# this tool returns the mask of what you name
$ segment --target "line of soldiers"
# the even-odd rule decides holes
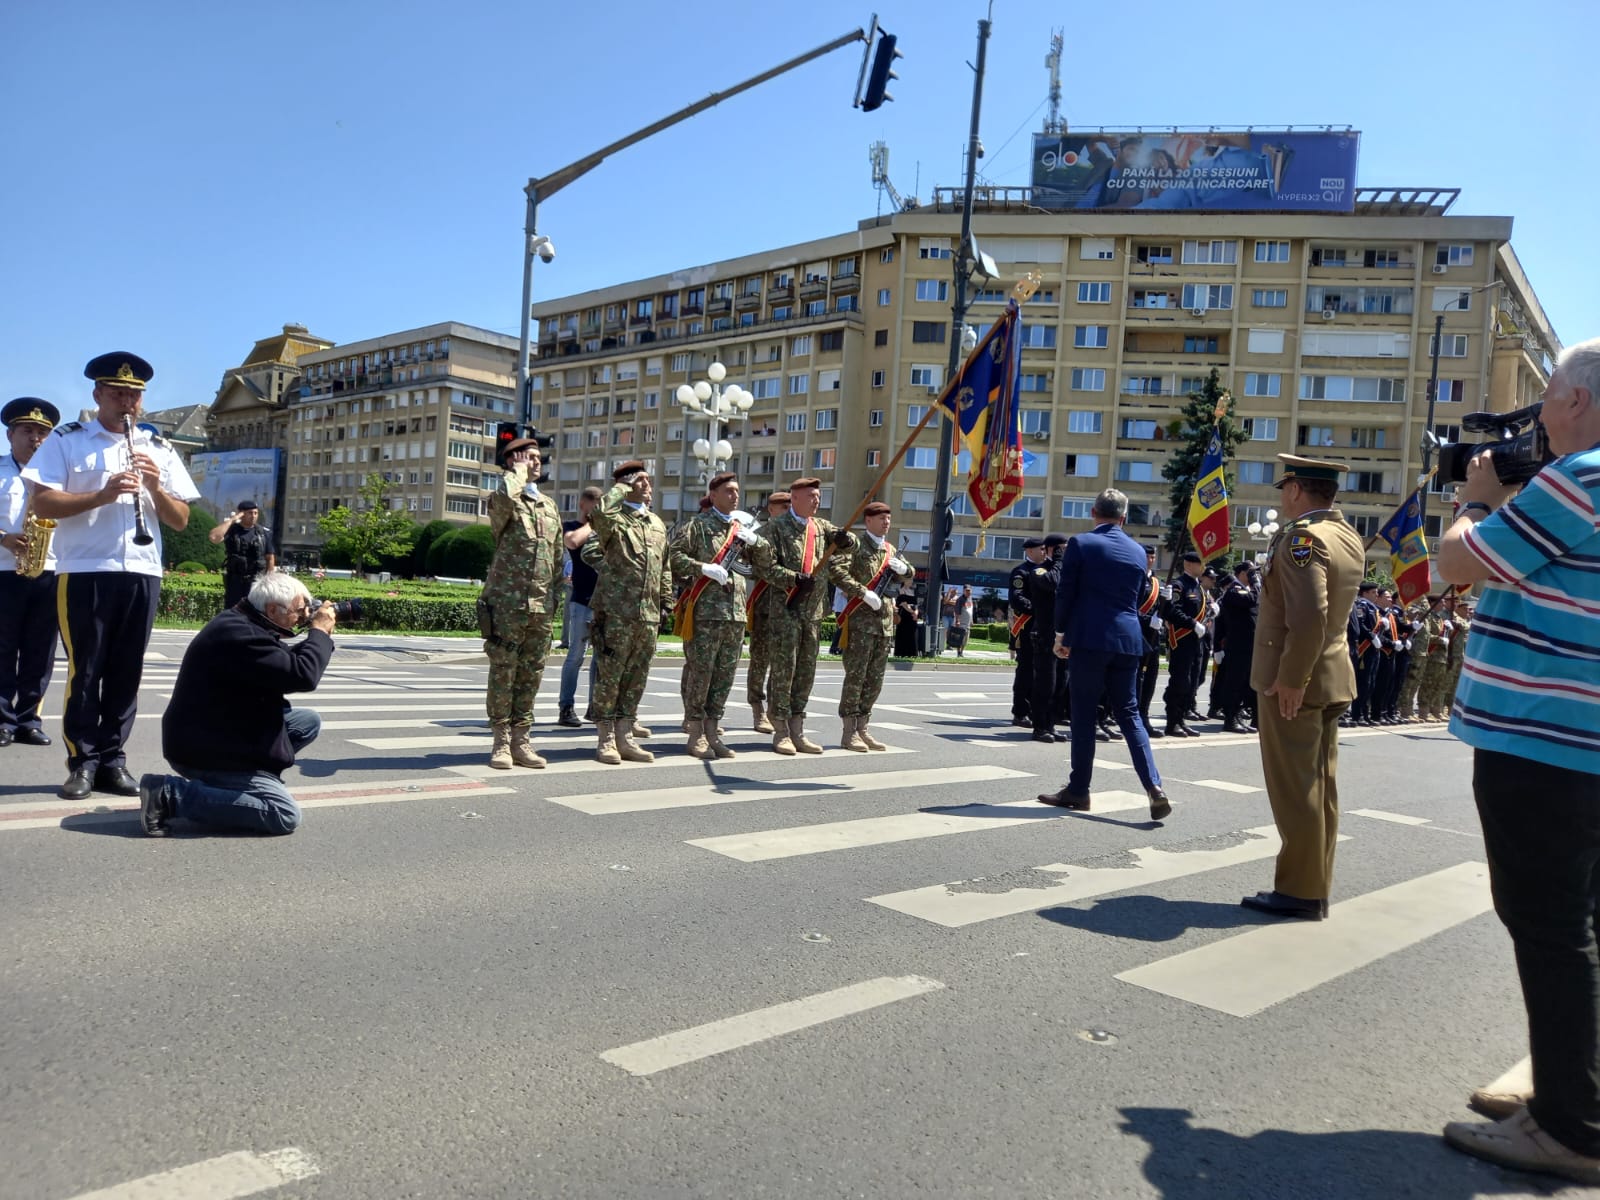
[[[654,762],[638,712],[662,624],[669,619],[684,643],[685,663],[681,685],[688,753],[703,760],[733,758],[720,725],[737,671],[747,626],[752,640],[748,695],[758,731],[771,732],[777,754],[822,753],[822,747],[805,736],[805,723],[820,647],[820,627],[835,586],[849,599],[838,617],[846,673],[839,704],[843,748],[862,752],[887,749],[868,730],[892,645],[894,597],[913,575],[888,538],[892,516],[887,504],[867,504],[860,536],[817,517],[821,480],[803,477],[770,499],[764,522],[739,510],[740,483],[731,471],[712,476],[699,511],[672,535],[651,508],[652,482],[643,462],[631,459],[613,471],[613,485],[589,514],[591,534],[581,547],[582,560],[597,571],[588,637],[598,659],[590,705],[597,728],[597,762]],[[503,481],[488,502],[497,549],[478,604],[490,668],[486,704],[494,737],[491,767],[545,766],[527,739],[562,578],[560,518],[554,503],[537,489],[541,457],[535,439],[523,438],[505,447]]]
[[[1434,602],[1419,598],[1408,610],[1397,603],[1392,592],[1373,581],[1363,581],[1348,618],[1347,639],[1357,681],[1357,698],[1342,723],[1347,726],[1371,726],[1447,720],[1461,670],[1470,612],[1451,590]]]

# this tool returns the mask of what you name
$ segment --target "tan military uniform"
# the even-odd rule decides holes
[[[1276,865],[1275,891],[1304,900],[1325,900],[1330,893],[1338,825],[1337,774],[1338,721],[1356,695],[1356,680],[1346,638],[1346,620],[1366,567],[1363,541],[1337,510],[1319,510],[1286,524],[1273,539],[1264,573],[1250,681],[1259,696],[1260,746],[1269,799],[1282,844]],[[1305,689],[1301,710],[1292,721],[1282,718],[1277,697],[1264,694],[1275,683]]]

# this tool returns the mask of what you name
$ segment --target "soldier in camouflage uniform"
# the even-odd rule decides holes
[[[553,500],[539,492],[536,481],[542,464],[537,442],[525,437],[507,444],[501,485],[489,497],[489,522],[497,543],[477,607],[490,665],[485,702],[494,740],[488,765],[507,770],[514,764],[542,769],[547,763],[526,740],[533,718],[533,700],[540,686],[552,635],[552,621],[563,577],[560,512]]]
[[[688,753],[702,759],[736,757],[721,739],[719,723],[739,665],[744,638],[746,581],[742,574],[732,569],[741,556],[747,556],[758,578],[768,577],[773,560],[770,546],[756,534],[747,514],[737,512],[741,486],[733,472],[721,472],[708,481],[708,505],[681,527],[671,543],[670,560],[673,574],[685,582],[675,612],[675,631],[683,638],[685,660],[682,678]]]
[[[757,732],[772,733],[773,728],[766,711],[766,685],[770,669],[769,641],[766,635],[767,619],[766,614],[768,585],[759,582],[751,586],[747,603],[747,611],[750,640],[750,657],[747,669],[747,699],[754,717],[754,728]],[[766,509],[769,521],[790,512],[790,494],[786,491],[775,491],[768,498]]]
[[[582,549],[583,560],[600,572],[592,600],[591,640],[598,662],[592,696],[598,730],[597,761],[614,765],[622,761],[653,762],[654,756],[637,745],[633,728],[665,611],[670,608],[672,597],[666,527],[650,509],[652,482],[641,460],[629,460],[613,471],[614,485],[591,514],[592,535]]]
[[[1444,598],[1439,607],[1426,618],[1421,636],[1413,646],[1413,661],[1419,662],[1418,709],[1420,720],[1430,722],[1446,719],[1448,707],[1444,690],[1447,677],[1450,642],[1459,634],[1455,618],[1455,596],[1451,593]]]
[[[843,723],[842,748],[853,751],[886,750],[886,746],[869,735],[868,727],[873,706],[880,693],[894,633],[893,595],[914,576],[912,570],[887,539],[891,523],[891,510],[887,504],[875,501],[864,508],[865,536],[858,538],[851,552],[834,557],[829,564],[829,580],[850,598],[839,618],[845,673],[838,710]]]
[[[1446,676],[1441,688],[1440,705],[1441,720],[1447,720],[1453,708],[1453,704],[1465,657],[1465,649],[1468,641],[1473,614],[1473,609],[1462,601],[1457,608],[1457,627],[1450,640]]]
[[[829,606],[826,562],[833,552],[847,550],[855,543],[852,535],[815,516],[820,500],[820,479],[796,479],[790,486],[791,513],[764,523],[758,532],[772,545],[775,560],[771,583],[764,597],[767,624],[765,637],[772,661],[770,713],[774,727],[773,750],[779,754],[822,753],[822,747],[804,737],[805,708],[813,685],[819,650],[820,623]]]

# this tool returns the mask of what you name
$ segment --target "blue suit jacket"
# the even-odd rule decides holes
[[[1056,632],[1063,634],[1063,644],[1074,650],[1103,651],[1116,654],[1143,655],[1145,647],[1138,610],[1147,573],[1147,553],[1116,524],[1106,524],[1072,538],[1064,551],[1054,617]]]

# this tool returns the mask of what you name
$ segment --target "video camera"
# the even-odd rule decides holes
[[[1486,450],[1500,484],[1524,485],[1555,457],[1549,447],[1546,432],[1538,420],[1543,404],[1533,405],[1504,414],[1484,412],[1468,414],[1462,418],[1462,429],[1475,433],[1494,434],[1499,439],[1478,443],[1440,443],[1430,430],[1428,435],[1438,449],[1438,463],[1435,482],[1442,485],[1465,482],[1468,461]]]
[[[326,603],[330,604],[337,619],[341,621],[360,621],[363,615],[363,602],[359,597],[340,601],[325,601],[321,599],[313,598],[309,602],[307,610],[308,618],[313,615]]]

